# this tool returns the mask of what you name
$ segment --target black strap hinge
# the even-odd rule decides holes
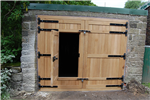
[[[41,78],[39,75],[38,77],[38,81],[40,82],[42,80],[51,80],[51,78]]]
[[[79,32],[84,32],[84,33],[88,32],[92,32],[88,30],[79,30]]]
[[[106,80],[120,80],[124,81],[124,76],[120,77],[122,78],[106,78]]]
[[[57,88],[59,86],[43,86],[39,84],[38,83],[39,89],[42,88]]]
[[[40,58],[40,56],[51,56],[51,54],[40,54],[40,52],[38,52],[38,58]]]
[[[122,90],[123,88],[123,84],[124,86],[123,82],[121,85],[106,85],[106,87],[121,87]]]
[[[126,57],[126,56],[125,52],[124,55],[108,55],[108,57],[123,57],[124,61]]]
[[[53,58],[53,62],[58,59],[58,57],[57,59],[55,55]]]
[[[126,37],[127,35],[127,30],[124,32],[111,31],[108,33],[119,34],[125,34]]]
[[[57,29],[40,29],[40,26],[38,26],[38,33],[40,33],[40,31],[53,31],[51,30],[60,31]]]
[[[128,22],[125,23],[127,24],[122,24],[110,23],[111,26],[126,26],[124,27],[128,28]]]
[[[59,21],[55,20],[40,20],[40,18],[38,18],[38,24],[39,26],[40,22],[44,22],[51,23],[59,23]]]

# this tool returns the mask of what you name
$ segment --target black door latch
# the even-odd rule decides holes
[[[53,58],[53,62],[58,59],[58,57],[57,59],[55,55]]]

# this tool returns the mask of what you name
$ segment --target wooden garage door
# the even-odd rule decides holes
[[[109,90],[114,89],[120,89],[122,88],[118,87],[122,82],[123,84],[122,80],[118,80],[113,79],[111,80],[107,80],[107,78],[121,78],[124,73],[124,68],[125,62],[124,58],[120,57],[108,57],[111,56],[124,55],[125,52],[126,54],[126,44],[127,38],[124,33],[120,34],[117,33],[124,32],[127,30],[125,26],[119,26],[109,25],[114,23],[119,24],[125,24],[126,22],[127,21],[117,20],[119,21],[113,20],[104,20],[106,21],[100,19],[99,21],[86,21],[86,30],[88,30],[91,32],[87,32],[85,35],[85,42],[84,47],[85,45],[84,52],[84,66],[83,77],[88,79],[83,82],[83,88],[88,89],[100,89],[98,90],[107,89]],[[117,87],[115,85],[119,85]],[[111,86],[115,86],[116,87],[113,87]],[[110,87],[106,87],[109,86],[110,86]]]
[[[71,17],[65,17],[51,16],[47,16],[39,15],[38,18],[38,22],[41,22],[39,23],[38,24],[38,51],[42,54],[51,54],[51,56],[41,56],[38,60],[38,75],[42,78],[39,83],[40,83],[41,86],[44,86],[44,88],[41,87],[40,89],[44,91],[51,89],[50,87],[55,87],[57,86],[57,89],[81,89],[82,87],[82,82],[79,80],[76,79],[81,78],[82,78],[83,62],[83,50],[84,36],[83,32],[81,32],[79,33],[79,30],[83,30],[84,28],[84,20],[76,19],[75,19]],[[55,53],[59,53],[60,52],[56,49],[59,49],[54,47],[58,46],[60,45],[56,43],[58,40],[59,35],[57,35],[62,33],[74,33],[79,34],[79,51],[80,54],[78,66],[78,77],[58,77],[58,61],[59,59],[53,62],[52,60],[55,55]],[[46,79],[50,78],[50,80],[48,80]],[[45,87],[45,86],[49,86],[49,87]],[[57,50],[58,52],[56,52]],[[45,79],[47,80],[44,80]]]
[[[57,86],[57,89],[63,90],[64,89],[68,90],[69,89],[98,90],[120,90],[121,83],[123,83],[121,79],[124,74],[124,68],[125,64],[124,53],[126,53],[126,45],[127,40],[126,31],[127,29],[125,25],[127,21],[125,20],[119,20],[95,18],[73,17],[51,16],[45,16],[39,15],[40,20],[50,20],[47,22],[43,22],[41,21],[38,28],[38,50],[39,54],[38,61],[38,74],[41,78],[40,82],[39,82],[41,86],[48,86],[53,87]],[[59,63],[58,65],[59,57],[58,58],[59,48],[58,50],[59,42],[59,36],[62,32],[73,33],[79,34],[79,52],[80,54],[78,68],[78,77],[58,77],[58,73]],[[55,90],[48,87],[40,89],[44,91]],[[53,62],[53,58],[54,56],[58,59]],[[84,32],[85,30],[89,31],[91,32]],[[85,78],[89,80],[84,80]],[[44,54],[45,56],[42,55]]]

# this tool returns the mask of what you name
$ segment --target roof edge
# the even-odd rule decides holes
[[[79,11],[88,12],[92,12],[107,13],[118,14],[122,14],[137,15],[141,15],[146,16],[148,15],[148,11],[144,10],[131,9],[121,8],[104,7],[90,6],[73,5],[69,5],[53,4],[44,4],[34,3],[30,3],[30,6],[29,4],[28,9],[39,10],[46,10],[61,11]]]
[[[137,9],[146,10],[150,5],[150,1],[146,3]]]

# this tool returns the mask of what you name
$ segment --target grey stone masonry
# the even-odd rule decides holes
[[[22,70],[20,66],[16,67],[10,67],[11,71],[12,69],[11,82],[10,80],[11,84],[11,88],[15,90],[20,91],[22,90],[22,85],[23,77]]]
[[[23,90],[28,91],[35,91],[38,89],[37,82],[37,67],[36,50],[37,44],[36,46],[37,40],[36,41],[37,33],[37,28],[36,15],[47,15],[66,16],[76,16],[91,17],[106,18],[121,19],[125,19],[129,21],[128,29],[127,44],[126,54],[127,54],[126,60],[124,74],[125,72],[125,82],[127,83],[133,78],[140,82],[141,82],[142,76],[143,59],[144,53],[145,40],[146,36],[147,16],[126,15],[117,14],[99,13],[89,12],[69,11],[51,11],[33,10],[29,10],[28,12],[24,13],[24,17],[25,16],[22,20],[22,48],[21,65],[23,76],[23,81],[22,85]]]

